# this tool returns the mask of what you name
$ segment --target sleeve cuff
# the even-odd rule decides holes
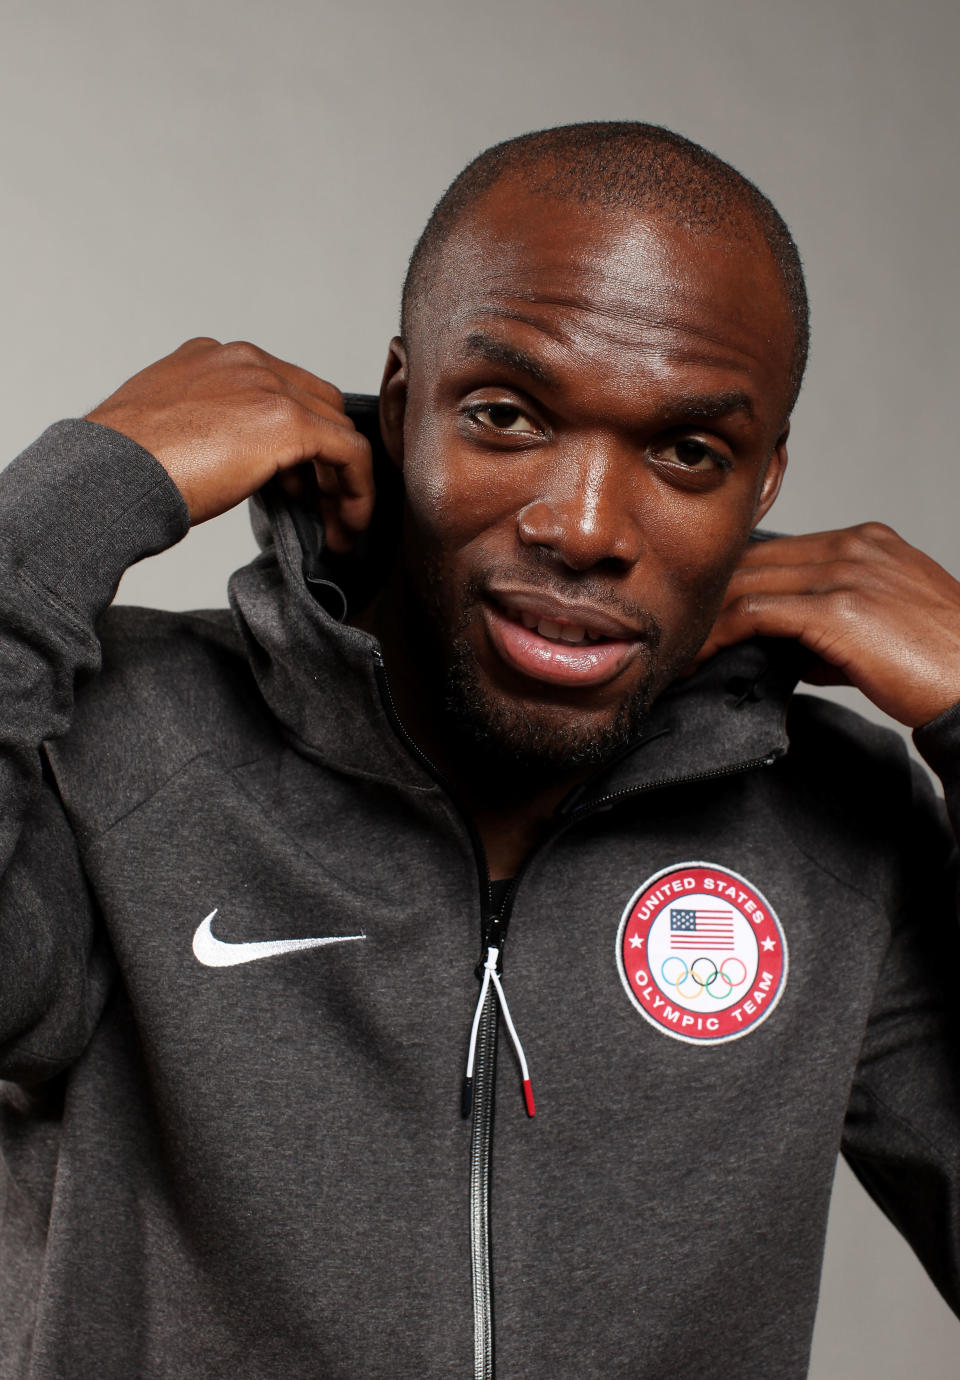
[[[913,740],[918,751],[944,784],[945,789],[960,790],[960,701],[931,721],[914,730]]]
[[[12,562],[15,573],[42,587],[62,604],[87,617],[96,617],[111,602],[123,572],[138,560],[172,546],[186,534],[190,524],[186,503],[176,485],[154,456],[124,434],[83,418],[56,422],[7,467],[0,478],[0,518],[5,534],[6,560]]]

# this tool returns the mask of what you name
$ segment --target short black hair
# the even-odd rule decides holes
[[[465,213],[503,177],[516,177],[528,183],[533,192],[556,198],[668,214],[687,229],[708,233],[720,230],[742,237],[758,231],[768,248],[781,277],[795,330],[790,374],[790,411],[801,386],[809,345],[809,309],[801,258],[787,225],[766,196],[737,170],[698,144],[664,127],[633,121],[602,121],[567,125],[529,133],[502,142],[482,152],[454,179],[435,207],[411,255],[403,287],[400,333],[408,341],[417,307],[428,290],[446,240]]]

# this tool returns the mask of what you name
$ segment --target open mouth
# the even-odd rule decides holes
[[[534,631],[541,637],[549,641],[578,646],[594,645],[612,640],[584,625],[575,623],[560,623],[529,612],[504,608],[505,615],[522,624],[527,630]]]
[[[577,621],[577,615],[572,610],[570,617],[548,616],[533,606],[535,600],[525,599],[526,607],[520,607],[504,597],[485,600],[482,607],[489,637],[501,659],[515,672],[549,684],[585,687],[598,685],[614,678],[642,643],[641,636],[615,637],[586,621]]]

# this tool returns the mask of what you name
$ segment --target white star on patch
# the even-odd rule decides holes
[[[771,951],[776,947],[775,940],[769,937],[762,941],[762,947],[764,951]]]
[[[637,935],[630,936],[629,942],[632,948],[640,948],[643,944],[643,938]]]

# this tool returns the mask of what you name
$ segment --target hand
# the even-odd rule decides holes
[[[882,710],[910,727],[922,726],[960,699],[960,584],[939,565],[882,524],[868,523],[850,529],[751,543],[730,582],[722,610],[696,661],[700,662],[721,648],[755,635],[795,638],[816,655],[817,661],[804,677],[812,683],[854,685]]]
[[[325,526],[330,548],[344,552],[369,521],[374,500],[370,445],[344,413],[342,394],[332,385],[243,341],[222,345],[211,338],[195,338],[131,378],[86,417],[123,433],[150,451],[166,469],[184,496],[193,524],[217,515],[243,501],[276,474],[284,474],[286,485],[300,493],[312,486]],[[307,481],[297,467],[311,466]]]

